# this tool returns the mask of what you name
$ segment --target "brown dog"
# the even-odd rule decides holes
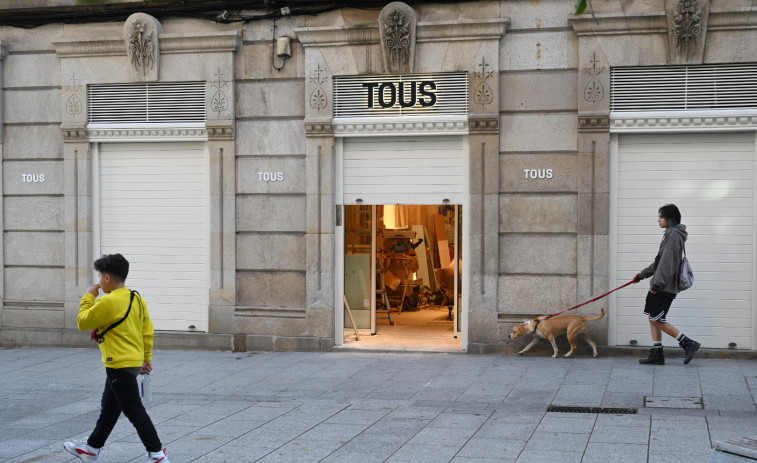
[[[530,333],[535,333],[532,341],[522,350],[517,354],[521,355],[529,350],[538,343],[540,338],[545,338],[549,340],[552,345],[554,352],[552,358],[556,358],[558,350],[555,340],[555,336],[565,333],[572,349],[563,357],[568,357],[572,355],[576,349],[576,337],[581,334],[593,350],[593,358],[598,356],[596,344],[589,336],[585,323],[585,321],[589,321],[598,320],[604,317],[605,311],[603,307],[600,315],[591,317],[572,314],[549,318],[542,316],[532,320],[526,321],[515,326],[509,336],[510,339],[515,339]]]

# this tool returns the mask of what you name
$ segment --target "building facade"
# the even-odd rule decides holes
[[[32,28],[0,25],[2,91],[2,224],[0,346],[85,345],[89,340],[75,328],[79,300],[93,280],[92,261],[101,254],[121,252],[133,263],[128,283],[145,295],[158,330],[158,346],[248,350],[318,350],[365,344],[407,324],[431,329],[430,344],[475,353],[516,351],[507,338],[513,325],[527,318],[561,311],[624,284],[654,259],[661,238],[656,209],[670,201],[679,205],[690,234],[686,251],[698,278],[693,288],[678,296],[671,316],[678,327],[707,347],[756,350],[754,169],[757,147],[757,18],[748,0],[596,1],[591,11],[575,17],[572,3],[559,0],[506,0],[433,4],[392,2],[376,8],[346,8],[299,16],[296,8],[219,13],[216,21],[134,11],[124,20],[69,24],[55,21]],[[642,313],[645,288],[642,282],[578,310],[595,315],[605,306],[609,316],[591,325],[592,338],[605,345],[651,345],[648,325]],[[403,316],[420,316],[430,307],[432,317],[409,323]],[[401,334],[390,343],[415,349]],[[46,4],[50,14],[71,6]]]

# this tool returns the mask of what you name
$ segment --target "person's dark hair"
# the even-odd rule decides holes
[[[666,219],[671,227],[675,227],[681,223],[681,214],[679,210],[676,205],[672,204],[667,204],[659,208],[658,212],[660,216]]]
[[[117,253],[113,254],[104,255],[93,263],[95,270],[102,274],[110,274],[115,279],[122,282],[126,280],[129,270],[129,263],[122,254]]]

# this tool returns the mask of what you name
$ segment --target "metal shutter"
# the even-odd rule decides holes
[[[205,106],[205,82],[180,82],[176,83],[122,84],[92,85],[88,86],[88,123],[175,123],[204,122],[206,117]]]
[[[706,347],[726,349],[731,341],[743,349],[753,348],[754,188],[755,138],[753,133],[621,135],[618,140],[617,177],[616,234],[617,238],[616,279],[610,286],[617,287],[631,279],[639,270],[653,262],[664,231],[657,226],[657,211],[663,204],[674,203],[680,208],[689,236],[686,249],[697,279],[693,288],[679,294],[672,306],[668,321]],[[648,284],[647,280],[616,293],[616,343],[624,345],[634,338],[644,345],[651,344],[649,325],[642,313]],[[668,335],[662,335],[665,345],[678,345]]]
[[[156,330],[187,330],[191,324],[199,331],[207,331],[209,295],[209,209],[208,160],[202,143],[117,143],[100,145],[98,202],[100,254],[120,252],[131,262],[127,286],[140,292],[147,302]]]
[[[464,182],[464,153],[462,136],[426,136],[415,138],[400,137],[384,138],[344,138],[343,159],[343,190],[344,204],[443,204],[443,199],[448,199],[450,204],[463,204]]]

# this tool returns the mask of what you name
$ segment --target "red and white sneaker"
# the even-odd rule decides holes
[[[147,458],[144,463],[170,463],[170,462],[166,454],[166,448],[158,452],[148,452]]]
[[[67,442],[64,442],[64,447],[69,453],[78,457],[84,461],[91,462],[95,462],[97,461],[100,450],[88,445],[86,441],[71,441]]]

